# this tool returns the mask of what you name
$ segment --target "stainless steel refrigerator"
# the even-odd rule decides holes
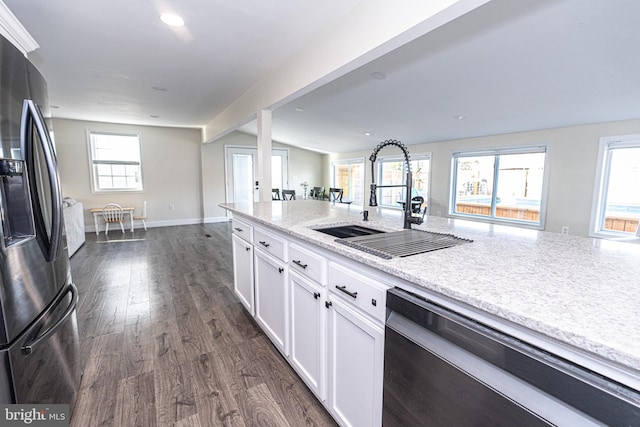
[[[49,130],[44,117],[48,116],[46,82],[33,65],[9,42],[0,36],[0,303],[0,403],[35,404],[69,404],[72,409],[77,393],[81,375],[76,307],[78,299],[77,289],[72,282],[63,226],[61,194],[56,157]]]

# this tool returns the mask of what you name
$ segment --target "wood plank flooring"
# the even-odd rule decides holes
[[[71,259],[72,276],[80,292],[78,316],[84,374],[71,425],[75,427],[100,426],[168,426],[191,427],[222,426],[335,426],[333,420],[243,308],[233,293],[231,230],[229,223],[156,228],[124,234],[113,229],[108,236],[87,233],[87,241]]]

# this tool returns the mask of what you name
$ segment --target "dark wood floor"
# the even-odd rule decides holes
[[[84,374],[71,425],[79,427],[110,425],[119,427],[142,426],[334,426],[332,419],[242,307],[233,293],[231,230],[229,223],[156,228],[124,235],[118,230],[111,230],[108,240],[104,235],[87,234],[87,241],[71,259],[72,276],[80,292],[78,316]]]

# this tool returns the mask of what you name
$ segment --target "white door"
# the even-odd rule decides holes
[[[247,147],[232,147],[226,147],[226,165],[227,203],[252,203],[259,200],[259,185],[256,185],[257,178],[257,148]],[[272,188],[287,188],[288,184],[288,149],[273,149],[271,159],[271,184]]]

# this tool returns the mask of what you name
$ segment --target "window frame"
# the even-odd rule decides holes
[[[378,156],[375,169],[376,171],[376,185],[389,185],[384,183],[383,184],[382,169],[382,165],[385,163],[389,163],[402,162],[402,181],[400,185],[405,185],[406,173],[406,164],[404,156],[392,155],[387,155],[385,156]],[[410,155],[410,161],[412,162],[428,160],[429,168],[427,176],[427,181],[425,199],[427,210],[427,214],[429,214],[431,189],[432,163],[432,157],[430,152],[418,153]],[[389,205],[381,203],[383,199],[382,194],[383,188],[377,188],[377,193],[378,205],[383,208],[402,210],[403,206],[399,204],[395,205]],[[406,194],[406,188],[402,187],[397,187],[402,189],[402,194]],[[412,177],[415,183],[415,172],[412,168]],[[412,185],[412,189],[417,191],[414,184]]]
[[[144,187],[142,154],[142,139],[140,133],[129,133],[89,130],[88,128],[87,133],[87,141],[89,162],[89,166],[91,181],[91,193],[96,194],[123,193],[144,193]],[[120,136],[127,137],[137,137],[139,157],[139,161],[102,161],[94,159],[94,135]],[[137,165],[139,168],[139,179],[140,183],[139,188],[110,188],[104,189],[99,187],[97,168],[99,164],[110,164]]]
[[[356,204],[361,203],[364,205],[366,201],[365,187],[366,183],[366,166],[365,158],[355,158],[335,160],[331,162],[331,187],[336,188],[338,187],[336,183],[336,166],[349,166],[348,180],[349,182],[349,188],[344,190],[344,200],[350,199],[349,200]],[[355,200],[350,193],[351,185],[352,187],[351,168],[352,165],[361,165],[363,169],[363,181],[361,190],[362,192],[362,200]]]
[[[509,225],[524,228],[543,230],[545,229],[546,221],[548,194],[550,161],[550,144],[541,144],[537,145],[517,146],[480,150],[463,150],[450,152],[450,179],[448,216],[467,220]],[[455,212],[456,201],[457,197],[456,191],[457,187],[457,159],[468,157],[495,156],[516,154],[535,154],[538,153],[545,153],[543,179],[541,187],[540,204],[540,208],[538,216],[538,222],[498,217],[496,216],[497,194],[499,175],[499,163],[494,161],[493,185],[492,189],[491,216]]]
[[[617,149],[640,148],[640,134],[631,134],[629,135],[622,135],[601,137],[599,143],[595,182],[593,195],[589,229],[589,236],[599,238],[625,238],[637,236],[637,232],[629,232],[610,230],[605,230],[604,226],[606,218],[607,193],[609,185],[611,166],[611,155],[613,151]]]

